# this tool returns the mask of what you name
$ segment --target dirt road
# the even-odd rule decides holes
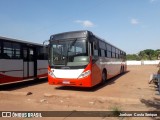
[[[157,72],[158,68],[155,66],[128,66],[128,70],[125,74],[121,75],[109,80],[105,85],[98,85],[90,89],[86,88],[66,87],[56,86],[52,86],[47,83],[47,80],[43,80],[36,82],[30,82],[17,84],[13,85],[9,85],[1,87],[2,91],[9,91],[4,93],[2,92],[0,94],[0,111],[28,111],[32,110],[37,111],[71,111],[76,110],[95,111],[115,111],[145,111],[150,110],[155,111],[160,110],[160,96],[155,95],[156,91],[154,86],[148,84],[149,75]],[[106,119],[108,118],[98,118],[92,119]],[[57,119],[64,119],[64,117],[60,118],[54,118]],[[28,92],[33,94],[26,95]],[[132,119],[139,119],[137,118],[129,118]],[[69,119],[66,116],[65,119]],[[153,119],[148,117],[147,119]],[[112,119],[118,119],[117,117]],[[46,119],[51,119],[50,117]],[[75,119],[80,119],[79,117]],[[74,118],[69,118],[72,119]]]

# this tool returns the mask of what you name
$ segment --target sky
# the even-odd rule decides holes
[[[49,40],[50,35],[68,31],[87,30],[92,31],[96,35],[123,50],[128,54],[136,54],[140,51],[146,49],[160,49],[160,0],[0,0],[0,36],[18,39],[42,44],[44,40]]]

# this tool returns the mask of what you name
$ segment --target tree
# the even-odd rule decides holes
[[[137,54],[139,55],[133,54],[128,54],[127,56],[127,60],[157,60],[160,55],[160,49],[154,50],[150,49],[146,49],[141,51]]]
[[[157,59],[160,59],[160,49],[158,49],[155,51],[156,53],[155,52]]]
[[[139,60],[139,56],[135,54],[129,54],[126,56],[127,60]]]
[[[144,51],[146,55],[147,55],[149,60],[155,59],[153,58],[155,55],[155,51],[151,49],[147,49],[145,50]]]
[[[142,60],[147,60],[148,59],[146,54],[145,51],[140,51],[138,54],[138,55],[141,61]]]

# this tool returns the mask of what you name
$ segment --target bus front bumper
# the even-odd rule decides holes
[[[88,76],[84,78],[80,78],[78,79],[79,78],[75,79],[63,78],[54,78],[49,75],[48,76],[48,81],[50,85],[55,85],[70,86],[85,87],[92,87],[91,80],[91,76]]]

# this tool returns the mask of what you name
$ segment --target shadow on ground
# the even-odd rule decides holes
[[[0,91],[3,90],[9,91],[18,89],[27,87],[36,85],[41,84],[49,81],[47,81],[47,78],[46,78],[44,79],[38,79],[30,81],[28,81],[17,83],[10,84],[4,85],[0,85]]]
[[[149,100],[141,99],[141,102],[147,106],[148,107],[156,108],[154,109],[156,110],[160,110],[160,98],[153,98],[153,100]]]
[[[139,100],[142,101],[140,102],[146,105],[147,107],[151,109],[152,113],[157,114],[158,114],[158,117],[150,117],[154,120],[156,120],[160,119],[160,95],[158,95],[158,96],[153,98],[152,100],[143,99]]]
[[[126,71],[125,73],[118,75],[108,80],[107,81],[107,82],[102,84],[102,83],[99,84],[91,88],[80,87],[68,86],[59,86],[55,88],[58,90],[67,90],[71,91],[69,90],[77,91],[92,92],[96,91],[109,85],[114,84],[116,80],[119,80],[117,79],[128,73],[130,71]]]

